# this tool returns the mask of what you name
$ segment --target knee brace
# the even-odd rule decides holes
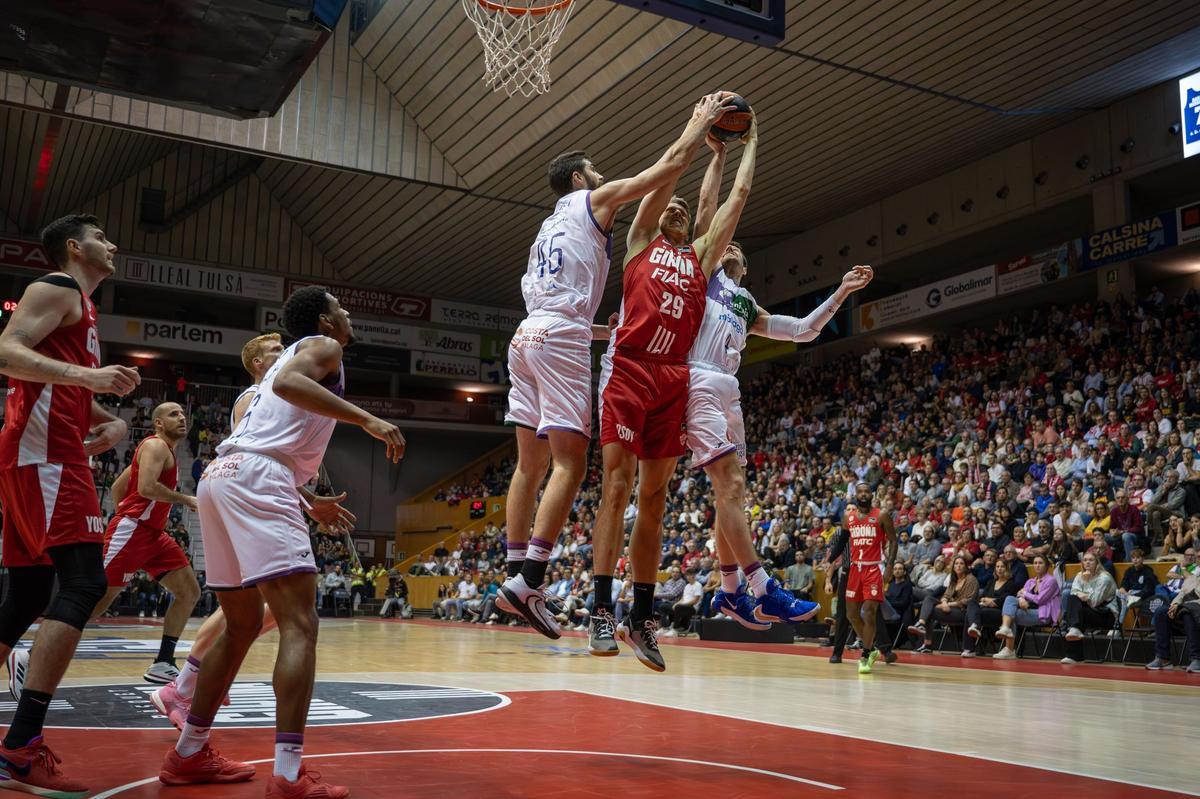
[[[48,552],[53,562],[59,583],[59,589],[45,614],[45,619],[58,621],[83,631],[96,606],[107,592],[107,581],[103,567],[102,548],[101,544],[79,543],[50,548]]]
[[[0,604],[0,642],[12,648],[38,617],[44,612],[50,600],[54,583],[54,568],[50,566],[11,567],[8,571],[8,586],[3,600]]]

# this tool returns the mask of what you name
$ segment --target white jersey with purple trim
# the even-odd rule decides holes
[[[304,485],[317,474],[337,421],[300,408],[279,397],[273,389],[273,383],[281,368],[294,357],[300,345],[314,336],[299,340],[287,348],[263,378],[254,397],[233,434],[216,448],[219,456],[233,453],[258,453],[277,460],[294,471],[295,486]],[[344,396],[344,369],[339,366],[337,382],[326,387],[339,396]]]
[[[526,273],[520,282],[528,314],[553,313],[591,325],[603,294],[611,263],[611,232],[604,230],[592,214],[589,190],[578,190],[559,199],[552,214],[545,219],[531,248]]]
[[[741,287],[720,269],[709,280],[704,314],[697,337],[688,355],[688,363],[732,375],[737,372],[750,327],[757,317],[758,307],[749,291]]]
[[[252,397],[258,392],[258,384],[254,384],[243,390],[237,397],[231,406],[230,415],[230,429],[233,430],[236,426],[234,419],[234,410],[239,402],[248,395]]]

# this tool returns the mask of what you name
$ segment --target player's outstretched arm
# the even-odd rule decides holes
[[[720,262],[720,258],[731,241],[749,196],[755,165],[758,141],[757,116],[752,116],[751,127],[745,138],[745,145],[733,187],[725,202],[718,208],[711,227],[703,236],[696,240],[695,249],[705,276],[710,277]]]
[[[693,239],[699,239],[708,232],[718,206],[726,153],[726,144],[710,135],[706,139],[706,143],[713,152],[701,186],[693,228]]]
[[[850,294],[863,288],[873,279],[873,270],[871,266],[857,265],[847,272],[837,290],[810,314],[802,318],[780,315],[772,315],[760,307],[756,318],[749,331],[752,334],[774,339],[806,342],[814,340],[833,317]]]
[[[340,369],[343,348],[331,338],[322,336],[309,339],[298,347],[295,354],[280,370],[274,379],[273,389],[280,398],[309,412],[359,426],[370,435],[387,444],[387,457],[396,463],[404,456],[405,439],[396,426],[370,414],[326,389],[321,383]]]
[[[661,217],[675,190],[679,177],[691,162],[712,123],[724,113],[724,100],[732,93],[720,92],[703,98],[694,109],[693,116],[684,133],[672,148],[681,147],[683,154],[682,163],[673,160],[672,167],[654,184],[647,183],[649,190],[643,192],[643,197],[627,236],[626,264],[649,244],[658,233]]]
[[[724,101],[735,95],[731,92],[719,92],[706,96],[694,107],[692,116],[681,135],[666,151],[655,164],[633,177],[607,182],[591,192],[589,199],[593,215],[606,231],[611,229],[617,212],[621,206],[646,196],[669,183],[673,187],[682,173],[691,162],[696,152],[711,126],[725,111]]]
[[[79,386],[97,393],[111,393],[124,396],[141,382],[136,369],[122,366],[111,366],[95,369],[49,358],[33,350],[79,307],[79,292],[75,289],[36,281],[26,289],[5,330],[0,335],[0,373],[8,377],[31,382]]]
[[[149,500],[174,504],[181,504],[193,510],[197,510],[197,503],[195,498],[169,488],[158,480],[159,475],[172,456],[168,445],[157,437],[150,437],[138,448],[136,456],[139,472],[137,486],[137,491],[140,496]]]

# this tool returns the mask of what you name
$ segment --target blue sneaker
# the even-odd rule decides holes
[[[765,593],[756,599],[753,614],[755,619],[761,622],[795,622],[806,621],[814,617],[819,609],[818,603],[798,599],[781,587],[776,579],[771,579],[767,584]]]
[[[749,629],[762,631],[771,628],[771,623],[759,621],[755,617],[755,601],[747,592],[744,585],[739,585],[737,591],[731,594],[718,589],[714,595],[711,605],[714,610],[722,613]]]

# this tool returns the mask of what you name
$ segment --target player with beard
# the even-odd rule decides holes
[[[314,682],[318,621],[313,599],[315,563],[298,487],[315,477],[337,421],[353,424],[386,444],[388,459],[397,463],[404,454],[405,442],[397,427],[344,400],[343,348],[353,339],[349,315],[323,287],[309,285],[294,292],[284,307],[285,326],[297,341],[285,350],[267,373],[234,433],[217,447],[218,457],[206,469],[197,490],[209,585],[218,592],[227,625],[207,654],[198,678],[192,707],[175,747],[169,751],[160,771],[159,780],[168,785],[241,782],[253,778],[255,767],[223,758],[207,744],[213,719],[249,648],[262,629],[264,599],[277,621],[280,638],[272,682],[276,698],[275,772],[267,786],[266,797],[345,799],[350,791],[323,782],[302,764],[303,735]]]
[[[589,652],[600,657],[617,653],[616,637],[628,644],[645,667],[662,672],[666,666],[657,643],[653,596],[661,550],[662,526],[667,485],[686,444],[685,424],[689,375],[687,358],[703,319],[708,284],[733,236],[750,191],[758,144],[757,120],[752,117],[734,186],[724,204],[716,211],[710,229],[689,246],[690,208],[684,199],[673,196],[674,181],[643,198],[628,235],[621,307],[616,330],[604,359],[599,390],[603,468],[602,498],[593,533],[595,576],[595,610],[592,617]],[[637,476],[637,514],[630,543],[634,596],[631,612],[612,635],[612,579],[623,540],[622,516]]]
[[[545,220],[530,250],[527,270],[521,281],[528,315],[516,331],[509,348],[510,388],[505,422],[516,426],[518,461],[509,488],[506,508],[508,577],[496,601],[502,610],[519,615],[552,640],[560,637],[560,628],[542,590],[548,557],[565,522],[584,475],[591,434],[591,340],[608,337],[608,328],[592,325],[607,281],[611,256],[611,232],[617,211],[625,204],[677,181],[723,108],[728,93],[717,93],[701,99],[683,133],[655,164],[633,178],[605,182],[586,154],[578,150],[556,157],[549,166],[550,187],[559,197],[553,213]],[[539,505],[536,497],[551,463],[553,467]]]
[[[86,622],[107,588],[102,555],[104,523],[88,458],[111,448],[128,434],[126,424],[96,404],[94,393],[126,395],[141,382],[137,370],[122,366],[101,367],[96,309],[90,297],[102,281],[113,275],[116,246],[109,241],[95,216],[71,215],[52,222],[42,233],[42,244],[58,270],[35,280],[26,289],[0,338],[0,371],[9,381],[3,429],[0,433],[0,502],[4,509],[2,563],[8,570],[8,584],[0,610],[0,657],[9,658],[10,678],[24,682],[14,717],[0,748],[0,784],[11,790],[67,798],[86,795],[86,787],[61,773],[58,760],[41,735],[51,698],[73,656]],[[25,669],[10,659],[19,640],[39,615],[43,617]],[[59,589],[51,600],[56,578]]]

